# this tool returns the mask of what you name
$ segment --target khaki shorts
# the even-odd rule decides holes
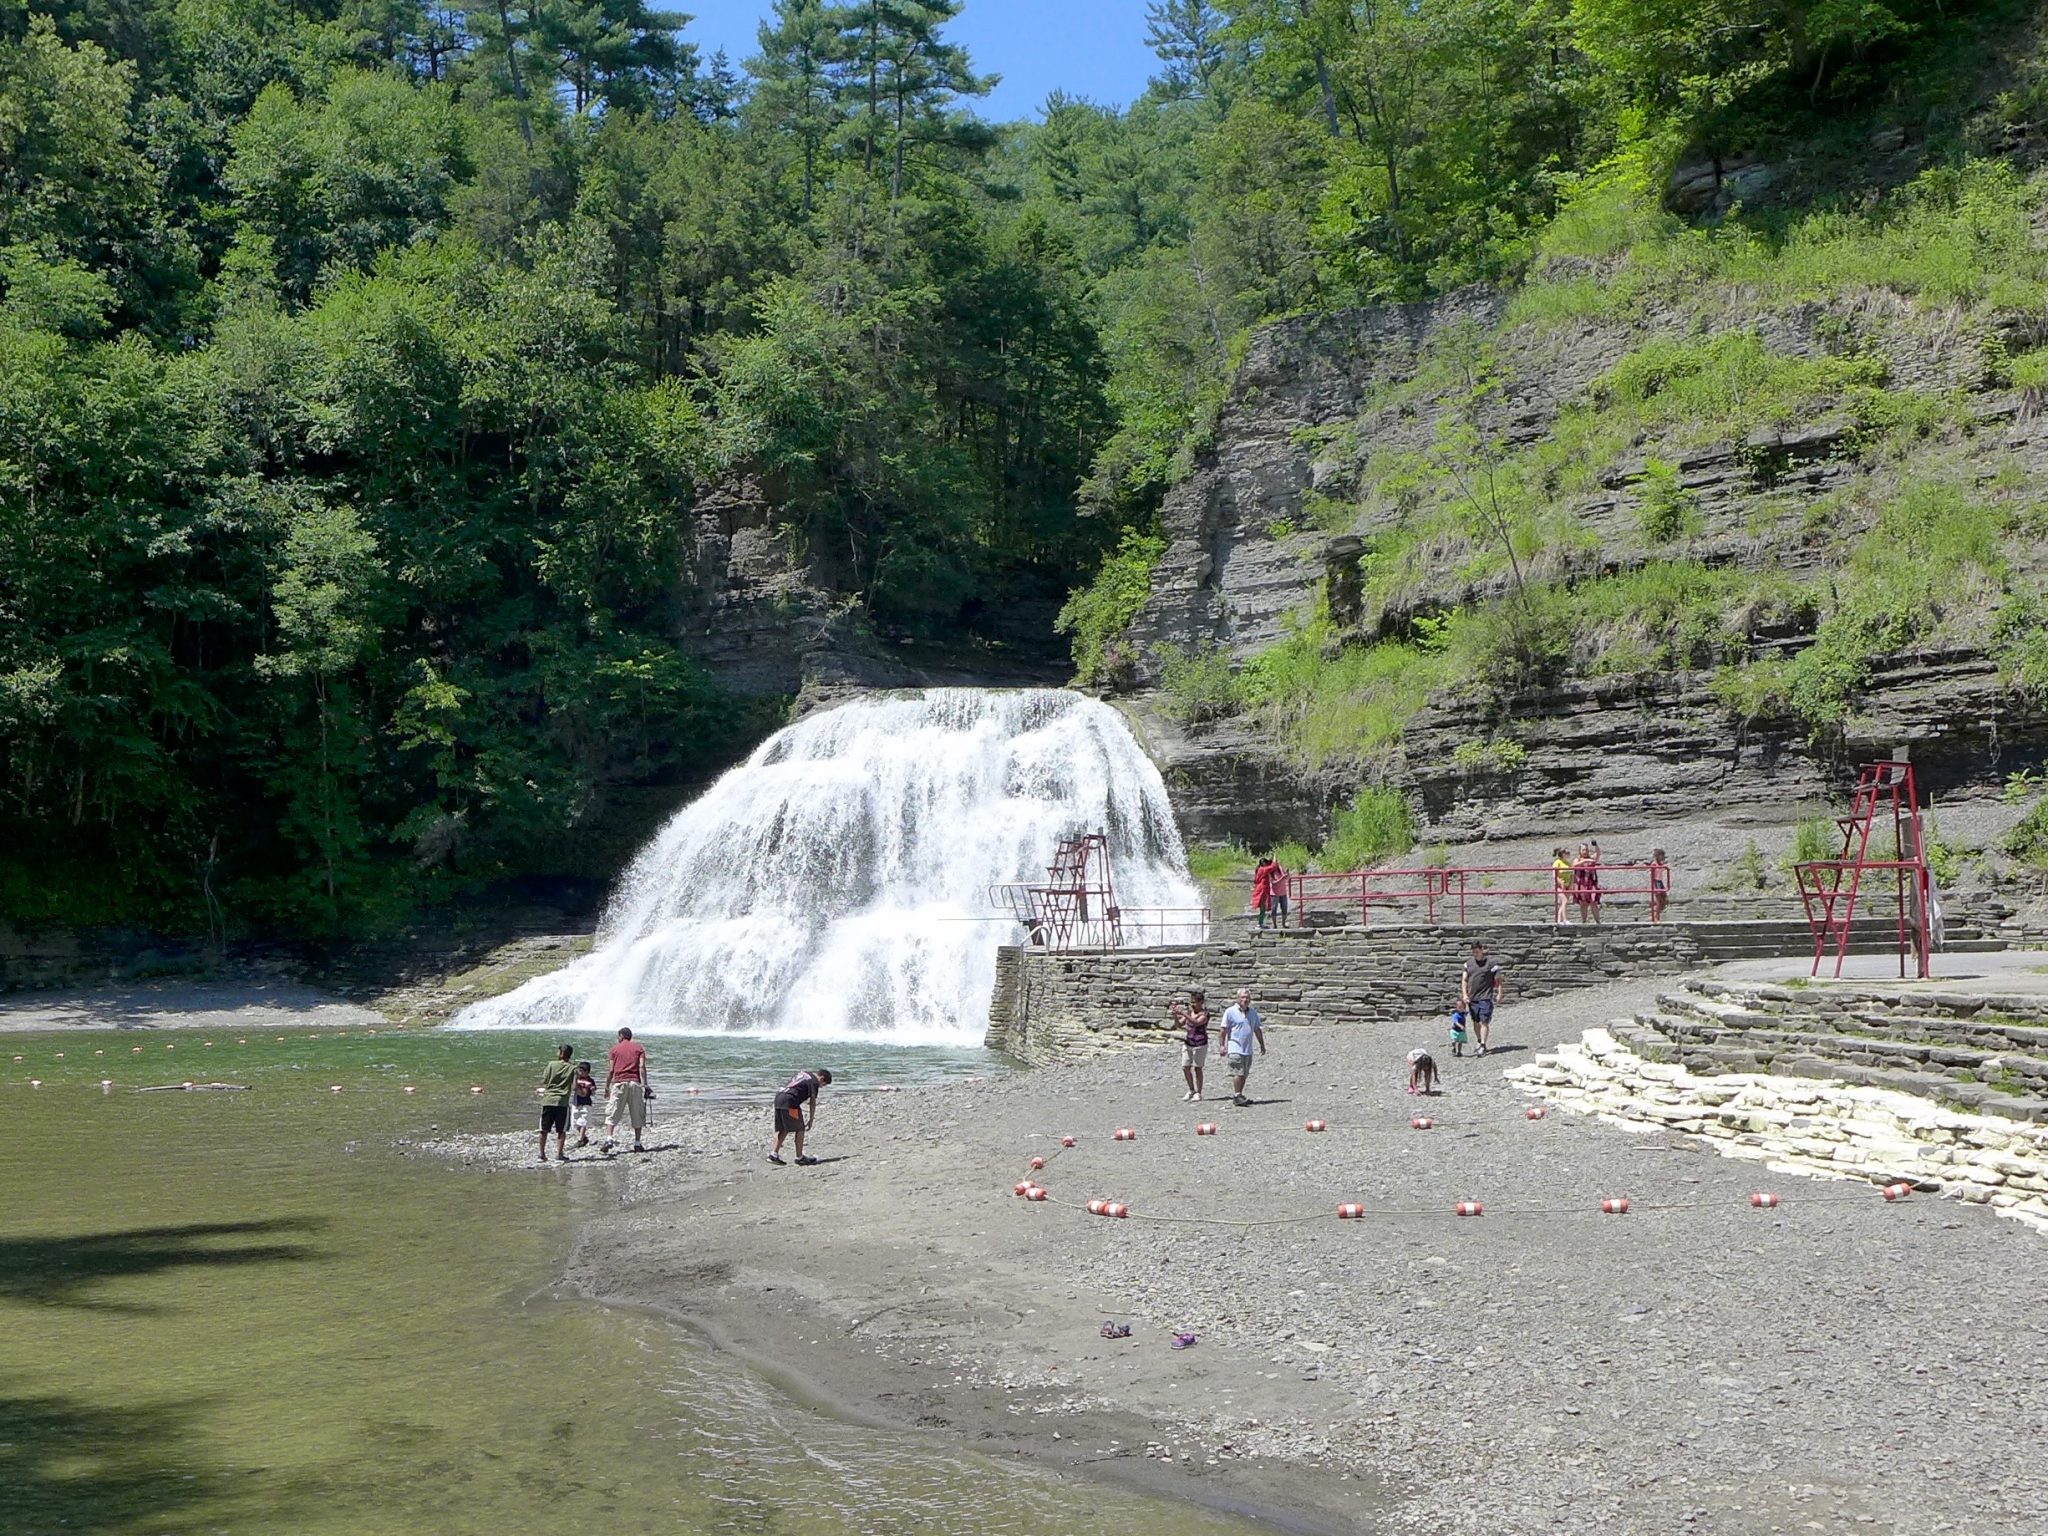
[[[1208,1047],[1190,1045],[1183,1043],[1182,1068],[1199,1071],[1204,1068]]]
[[[646,1108],[643,1084],[637,1081],[621,1081],[613,1085],[608,1095],[605,1118],[605,1129],[608,1137],[615,1130],[622,1116],[628,1119],[637,1140],[646,1124]]]
[[[1252,1058],[1250,1054],[1238,1054],[1232,1053],[1226,1056],[1227,1069],[1235,1077],[1248,1078],[1252,1065]]]

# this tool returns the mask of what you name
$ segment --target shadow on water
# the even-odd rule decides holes
[[[275,1218],[259,1220],[199,1223],[67,1236],[0,1236],[0,1300],[140,1314],[157,1310],[146,1305],[107,1301],[85,1293],[96,1283],[190,1267],[229,1267],[309,1261],[321,1255],[307,1243],[253,1240],[314,1231],[327,1224],[318,1218]]]
[[[0,1391],[0,1488],[6,1489],[5,1529],[24,1535],[132,1530],[144,1519],[152,1531],[185,1529],[181,1514],[197,1516],[229,1493],[222,1475],[200,1455],[196,1404],[93,1406],[62,1396],[17,1396]]]

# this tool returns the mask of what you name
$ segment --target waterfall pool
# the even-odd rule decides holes
[[[0,1211],[0,1473],[12,1532],[150,1533],[492,1533],[564,1525],[633,1533],[1111,1533],[1205,1536],[1250,1529],[1226,1517],[976,1454],[938,1438],[845,1425],[797,1405],[671,1323],[562,1297],[552,1285],[581,1214],[612,1198],[607,1181],[495,1175],[400,1153],[403,1138],[531,1124],[530,1087],[551,1035],[277,1030],[76,1032],[0,1037],[0,1103],[7,1199]],[[985,1053],[674,1038],[652,1040],[662,1115],[689,1113],[689,1084],[719,1096],[762,1093],[814,1056],[865,1086],[1001,1070]],[[186,1080],[248,1083],[246,1093],[136,1092]]]

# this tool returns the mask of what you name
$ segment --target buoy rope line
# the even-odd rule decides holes
[[[1329,1221],[1329,1211],[1250,1218],[1133,1211],[1122,1202],[1099,1199],[1082,1202],[1055,1197],[1032,1176],[1044,1170],[1064,1152],[1077,1149],[1078,1138],[1061,1134],[1060,1145],[1028,1158],[1029,1173],[1012,1190],[1032,1203],[1048,1204],[1090,1215],[1162,1224],[1217,1227],[1248,1234],[1251,1230]],[[1462,1200],[1449,1207],[1368,1206],[1363,1202],[1342,1202],[1335,1207],[1338,1220],[1361,1220],[1386,1217],[1467,1218],[1489,1213],[1498,1216],[1582,1216],[1725,1208],[1729,1201],[1717,1199],[1640,1201],[1628,1196],[1606,1196],[1591,1206],[1487,1206],[1478,1201]],[[1869,1194],[1801,1197],[1800,1206],[1838,1206],[1868,1203]],[[1917,1188],[1910,1182],[1896,1179],[1881,1186],[1871,1185],[1888,1203],[1903,1200]],[[1747,1196],[1748,1206],[1761,1209],[1781,1209],[1783,1204],[1777,1193],[1756,1190]],[[1129,1127],[1119,1127],[1109,1138],[1117,1144],[1136,1140],[1137,1132]],[[1308,1127],[1319,1133],[1326,1129],[1322,1121],[1309,1121]],[[1213,1126],[1198,1126],[1197,1135],[1215,1135]],[[1053,1133],[1032,1133],[1032,1140],[1044,1139]]]

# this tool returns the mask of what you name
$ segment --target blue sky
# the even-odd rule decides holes
[[[967,48],[979,71],[1001,73],[1003,80],[977,110],[995,121],[1035,116],[1049,92],[1056,88],[1106,104],[1125,105],[1139,93],[1160,64],[1144,43],[1145,0],[969,0],[947,35]],[[673,7],[694,17],[684,33],[706,59],[723,47],[737,66],[756,51],[756,28],[772,7],[771,0],[670,0]]]

